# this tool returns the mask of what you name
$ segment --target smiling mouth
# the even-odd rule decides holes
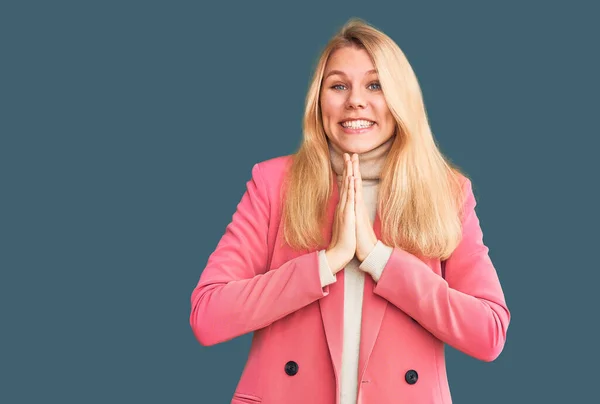
[[[364,120],[360,119],[362,120],[351,120],[340,122],[340,124],[343,128],[348,129],[366,129],[371,127],[376,123],[373,121],[368,120]]]

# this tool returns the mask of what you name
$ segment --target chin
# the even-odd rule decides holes
[[[352,146],[344,149],[347,153],[352,154],[356,153],[357,154],[362,154],[368,151],[374,149],[371,147],[364,147],[356,146]]]
[[[374,149],[379,143],[375,141],[365,142],[356,141],[354,142],[345,142],[341,143],[341,147],[343,151],[351,154],[353,153],[362,154]]]

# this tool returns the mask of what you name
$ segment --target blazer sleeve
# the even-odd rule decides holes
[[[307,305],[327,295],[330,287],[321,285],[320,264],[317,251],[301,255],[272,270],[267,270],[269,253],[268,233],[270,218],[270,205],[265,181],[261,173],[260,164],[255,164],[252,170],[252,177],[247,184],[247,188],[214,252],[209,257],[207,263],[191,296],[190,324],[196,338],[204,346],[213,345],[262,328]]]
[[[375,293],[386,299],[409,315],[437,338],[466,354],[483,361],[494,361],[504,348],[510,315],[497,273],[488,253],[488,247],[484,244],[482,231],[475,210],[476,202],[470,181],[466,178],[463,187],[466,196],[462,219],[462,239],[453,253],[446,261],[445,279],[438,275],[427,265],[415,256],[399,248],[394,248],[377,284],[374,289]]]

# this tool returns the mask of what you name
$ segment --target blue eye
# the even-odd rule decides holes
[[[372,89],[374,89],[370,87],[375,86],[376,86],[378,87],[373,90],[380,90],[381,88],[381,87],[380,83],[373,83],[368,86]]]
[[[341,89],[337,87],[344,87],[344,86],[340,84],[336,84],[338,85],[335,85],[330,88],[338,90],[339,89]]]

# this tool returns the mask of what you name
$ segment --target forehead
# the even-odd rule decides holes
[[[366,50],[354,47],[346,47],[335,50],[329,57],[325,67],[324,77],[326,77],[335,70],[343,73],[348,76],[356,76],[361,77],[370,72],[376,69],[369,55]]]

